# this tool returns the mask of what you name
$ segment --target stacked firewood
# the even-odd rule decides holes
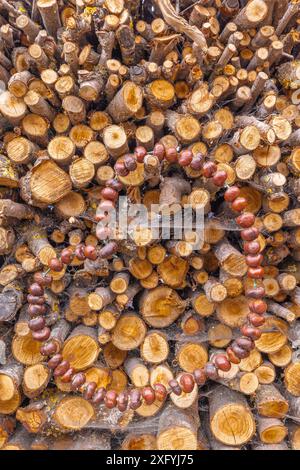
[[[236,450],[300,449],[300,263],[300,0],[0,0],[0,289],[0,449],[71,449]],[[150,220],[155,217],[151,205],[176,213],[186,205],[204,212],[203,238],[193,227],[179,240],[165,238],[144,226],[133,225],[124,238],[122,223],[112,229],[101,224],[122,196],[126,196],[129,205],[143,204]],[[235,215],[245,210],[251,223]],[[256,328],[244,326],[248,318]],[[249,305],[249,296],[258,299]],[[264,322],[257,314],[265,313]]]

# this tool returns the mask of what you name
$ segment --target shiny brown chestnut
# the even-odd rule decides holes
[[[125,389],[124,391],[120,392],[117,401],[117,406],[119,410],[119,411],[124,412],[127,410],[129,397],[128,398],[128,393]]]
[[[37,296],[39,297],[44,295],[44,290],[42,286],[36,282],[29,286],[29,293],[33,295],[33,296]]]
[[[51,260],[50,258],[48,265],[51,270],[55,272],[59,272],[62,271],[63,267],[63,263],[60,259],[56,258],[52,258]]]
[[[101,196],[105,199],[107,199],[115,202],[118,198],[118,193],[115,189],[108,187],[104,188],[103,188],[101,192]]]
[[[225,193],[224,196],[225,201],[228,202],[233,202],[236,198],[240,196],[240,188],[236,186],[231,186],[233,187],[228,188]]]
[[[259,279],[263,277],[264,273],[264,269],[261,267],[258,267],[254,268],[249,268],[247,274],[248,277],[254,279]]]
[[[247,289],[245,293],[247,297],[253,298],[256,299],[262,299],[265,295],[265,291],[264,287],[255,287],[257,288]]]
[[[260,266],[263,261],[263,255],[261,254],[257,254],[259,255],[247,255],[246,258],[246,264],[250,267],[255,267],[253,268]]]
[[[38,316],[42,315],[46,313],[46,309],[45,305],[29,304],[28,309],[29,315],[32,317]]]
[[[92,401],[93,404],[98,405],[104,402],[105,394],[106,396],[106,391],[104,387],[102,387],[96,391],[93,396]]]
[[[252,227],[255,222],[255,215],[249,212],[244,212],[243,214],[239,215],[236,219],[237,224],[241,226],[243,228],[248,228]]]
[[[84,261],[86,258],[84,252],[85,245],[84,247],[84,245],[80,245],[78,246],[77,246],[74,253],[76,257],[79,261]]]
[[[71,390],[74,391],[78,390],[86,381],[86,377],[84,373],[80,372],[74,375],[71,382]]]
[[[49,274],[44,273],[40,272],[35,272],[33,278],[35,283],[39,284],[41,286],[50,286],[52,282],[53,279],[51,275]]]
[[[66,248],[62,250],[61,255],[61,260],[63,264],[68,265],[72,262],[73,256],[73,252],[70,248]]]
[[[47,364],[50,369],[54,369],[62,362],[63,358],[63,356],[62,355],[58,353],[49,360]]]
[[[96,261],[98,256],[97,251],[95,247],[91,245],[89,245],[84,247],[84,254],[86,258],[92,260],[92,261]]]
[[[89,382],[86,386],[85,390],[83,395],[86,400],[91,400],[97,388],[97,383],[95,382]]]
[[[45,303],[45,297],[43,296],[34,296],[30,294],[28,295],[27,296],[27,300],[29,304],[33,304],[42,305]]]
[[[152,387],[151,387],[147,386],[149,387],[144,387],[142,391],[142,396],[145,401],[147,405],[151,405],[154,403],[155,399],[155,392]]]
[[[128,176],[129,172],[130,171],[126,168],[124,163],[122,162],[117,162],[114,167],[116,174],[122,177],[124,177]]]
[[[171,389],[171,390],[175,395],[180,396],[182,392],[182,390],[177,380],[173,379],[169,381],[169,385]]]
[[[255,348],[255,344],[250,338],[246,337],[242,337],[240,338],[239,338],[235,341],[238,346],[245,350],[250,352],[251,351]]]
[[[209,178],[210,178],[215,174],[217,170],[217,165],[213,162],[212,161],[204,163],[202,171],[204,177]]]
[[[268,307],[266,302],[262,300],[254,300],[249,303],[249,307],[252,312],[262,315],[265,313],[266,313]]]
[[[231,363],[235,364],[239,364],[241,361],[241,360],[234,352],[231,346],[229,346],[226,350],[227,355]]]
[[[163,401],[166,399],[167,395],[167,391],[166,387],[163,384],[159,383],[155,383],[153,389],[154,387],[155,395],[156,399],[159,401]]]
[[[143,146],[139,146],[135,148],[134,154],[136,159],[139,163],[143,163],[144,159],[147,154],[147,150]]]
[[[130,395],[129,406],[132,410],[134,410],[138,409],[141,405],[142,402],[141,397],[141,393],[138,389],[134,389],[130,391]]]
[[[258,254],[261,248],[259,242],[257,241],[253,241],[249,242],[245,242],[243,246],[244,250],[246,254],[254,255]]]
[[[161,162],[164,159],[165,155],[165,148],[163,144],[159,143],[157,143],[154,147],[153,151],[153,155],[156,156]]]
[[[213,175],[212,180],[213,184],[217,186],[218,187],[223,187],[226,181],[227,177],[228,176],[226,172],[222,170],[219,170]]]
[[[40,316],[38,317],[32,318],[28,323],[28,325],[31,331],[39,331],[43,329],[46,325],[46,321],[44,317]]]
[[[252,228],[248,228],[241,231],[241,238],[245,241],[253,241],[257,238],[259,234],[259,230],[255,227],[250,227]]]
[[[216,367],[222,371],[224,372],[228,372],[231,368],[231,366],[230,362],[227,357],[223,354],[217,354],[213,361]]]
[[[195,381],[193,375],[186,373],[184,374],[182,374],[179,380],[180,385],[184,393],[191,393],[194,389],[195,385]]]
[[[250,322],[253,326],[257,328],[257,327],[261,327],[265,322],[265,318],[262,316],[254,313],[250,313],[248,316],[248,318]]]
[[[104,401],[105,406],[109,409],[112,409],[116,407],[117,405],[117,401],[118,395],[115,391],[111,390],[112,391],[108,391],[105,396]]]
[[[190,165],[193,159],[193,154],[191,150],[186,150],[182,151],[178,159],[178,162],[180,166],[185,167]]]
[[[175,163],[178,161],[178,153],[176,149],[177,148],[171,147],[167,149],[166,148],[165,154],[165,158],[170,164]]]
[[[241,212],[246,209],[247,205],[247,201],[245,198],[241,197],[238,197],[232,202],[231,207],[235,212]]]
[[[134,157],[134,156],[127,154],[129,155],[125,155],[124,159],[124,163],[125,167],[129,172],[134,171],[135,171],[137,167],[137,163],[135,158]]]
[[[244,359],[248,357],[249,357],[249,351],[246,350],[242,348],[237,344],[234,342],[231,347],[235,355],[240,359]]]
[[[100,249],[98,254],[100,258],[104,258],[104,259],[112,257],[117,251],[118,250],[118,246],[116,242],[110,242],[102,248]]]
[[[250,338],[254,341],[258,340],[261,336],[262,332],[257,328],[251,326],[245,325],[241,327],[241,331],[243,335]]]
[[[212,380],[216,380],[219,376],[218,377],[218,372],[216,366],[211,362],[207,362],[204,367],[205,373],[208,378]]]
[[[50,341],[47,343],[43,344],[40,350],[41,354],[45,356],[51,356],[57,353],[58,351],[58,346],[54,341]]]
[[[64,360],[55,368],[54,373],[54,377],[60,377],[64,375],[68,370],[70,367],[70,365],[68,361],[66,360]]]
[[[194,370],[193,374],[195,381],[197,385],[202,386],[206,383],[206,379],[207,379],[204,369],[202,369],[198,368]]]
[[[118,192],[120,192],[123,188],[123,184],[117,179],[109,179],[111,180],[107,180],[105,184],[107,188],[110,188]],[[102,196],[106,199],[112,199],[107,197],[106,197]]]
[[[194,156],[190,164],[190,168],[195,171],[200,171],[203,165],[203,156],[200,154],[196,154],[198,155]]]
[[[60,377],[60,381],[64,383],[70,383],[72,380],[74,373],[75,372],[73,368],[69,368],[66,373],[62,376]]]

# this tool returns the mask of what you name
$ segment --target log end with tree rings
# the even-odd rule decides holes
[[[177,293],[177,292],[169,288],[160,286],[153,290],[154,291],[145,292],[140,301],[141,302],[140,309],[142,315],[145,321],[151,326],[156,328],[160,328],[168,326],[173,323],[185,309],[185,305]]]
[[[91,419],[94,415],[94,410],[92,405],[87,401],[80,397],[75,396],[73,397],[67,397],[60,402],[55,411],[53,418],[55,423],[63,429],[70,431],[74,431],[83,428]]]

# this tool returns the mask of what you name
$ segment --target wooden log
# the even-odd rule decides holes
[[[4,446],[5,446],[10,437],[14,432],[16,423],[14,418],[6,416],[2,416],[0,419],[0,449]]]
[[[7,402],[11,401],[18,392],[19,388],[21,384],[23,373],[23,369],[22,365],[17,363],[11,362],[5,366],[0,368],[0,383],[1,397],[1,401]]]
[[[242,395],[227,388],[221,386],[216,388],[210,396],[209,403],[210,425],[211,432],[217,440],[224,444],[234,446],[242,445],[251,440],[255,432],[255,422],[251,412],[245,399]]]
[[[142,105],[142,89],[133,83],[128,81],[124,85],[111,102],[108,107],[107,111],[116,123],[118,123],[126,121],[139,111]]]
[[[151,326],[155,328],[160,328],[168,326],[174,322],[185,309],[185,304],[175,290],[167,287],[161,286],[152,290],[144,292],[140,300],[140,311],[145,321]]]
[[[300,363],[296,361],[294,362],[293,362],[287,366],[284,372],[285,386],[289,393],[296,396],[300,396],[299,379]]]
[[[0,312],[1,310],[0,318],[1,322],[12,321],[16,315],[19,309],[21,308],[23,300],[23,293],[21,287],[19,283],[15,281],[5,286],[0,295]]]
[[[43,22],[48,34],[56,38],[58,30],[61,24],[58,5],[56,0],[37,0],[37,7],[42,17]]]
[[[71,366],[76,370],[83,370],[92,365],[96,360],[99,354],[100,350],[96,336],[95,330],[92,328],[84,326],[77,326],[72,332],[69,337],[65,340],[63,348],[62,353],[64,360],[68,360]],[[75,351],[83,350],[81,348],[85,348],[86,354],[83,356]]]
[[[146,328],[145,324],[137,315],[130,313],[126,314],[123,314],[118,321],[112,335],[112,342],[114,346],[121,350],[126,351],[134,349],[139,346],[143,341],[145,337],[146,332]]]
[[[93,293],[89,294],[88,299],[88,304],[91,309],[97,311],[101,310],[105,307],[113,302],[115,298],[115,293],[108,288],[103,288],[99,287]]]
[[[267,385],[273,383],[276,377],[276,372],[275,368],[272,363],[265,361],[255,369],[254,373],[258,378],[260,384]]]
[[[288,431],[284,424],[279,419],[273,418],[258,418],[258,432],[261,442],[268,444],[278,444],[282,442],[286,438]]]
[[[140,348],[141,356],[146,362],[153,364],[158,364],[164,362],[167,358],[169,354],[169,348],[168,341],[166,335],[159,331],[153,330],[149,330]]]
[[[80,434],[76,434],[75,436],[65,435],[60,436],[55,438],[53,437],[45,437],[37,436],[34,440],[31,445],[31,450],[36,450],[67,451],[93,450],[110,450],[111,446],[110,442],[110,438],[108,434],[97,430],[82,430]]]
[[[30,398],[38,397],[46,388],[50,380],[51,373],[47,366],[43,364],[37,364],[28,367],[25,369],[22,383],[22,387],[25,395]]]
[[[33,438],[25,429],[21,428],[20,428],[16,430],[16,431],[8,441],[3,447],[2,450],[11,451],[23,451],[30,450],[30,448]]]
[[[190,340],[186,339],[183,339],[176,344],[176,358],[181,369],[187,372],[193,372],[195,369],[204,367],[208,360],[208,355],[206,345],[198,341],[191,338]]]
[[[71,191],[71,182],[69,176],[58,166],[52,160],[43,159],[38,161],[32,169],[21,181],[21,186],[22,196],[24,200],[32,205],[47,204],[52,204],[59,201]],[[55,189],[53,186],[52,181],[55,181]]]
[[[149,371],[146,366],[140,358],[136,357],[131,357],[126,360],[124,364],[124,369],[131,381],[135,387],[143,387],[148,385],[150,377]]]
[[[256,404],[258,412],[261,416],[272,418],[282,418],[287,414],[289,407],[287,400],[285,399],[274,385],[261,385],[257,392],[256,397]]]
[[[246,271],[246,265],[244,257],[240,252],[230,245],[228,240],[221,241],[216,247],[214,251],[215,255],[221,264],[222,268],[228,273],[234,276],[240,277],[244,275]]]

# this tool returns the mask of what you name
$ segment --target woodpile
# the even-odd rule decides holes
[[[0,0],[0,401],[0,450],[208,450],[300,450],[300,182],[300,0],[51,0]],[[205,222],[201,229],[193,224],[176,239],[172,230],[167,236],[150,221],[173,220],[188,206],[194,216],[200,208]],[[128,214],[112,225],[113,210],[121,207],[121,197],[127,198]],[[137,223],[138,207],[143,207],[147,223]]]

